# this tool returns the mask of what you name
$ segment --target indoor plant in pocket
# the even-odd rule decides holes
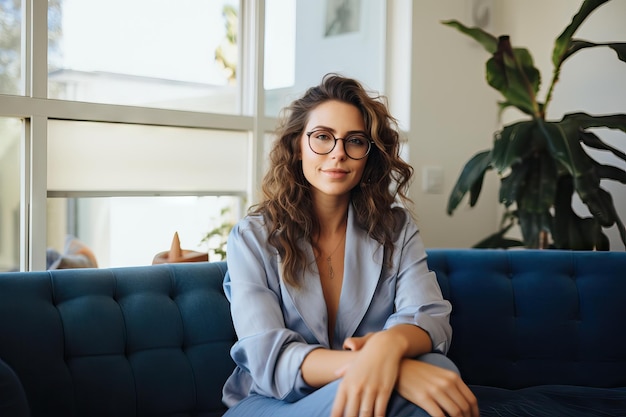
[[[626,131],[626,114],[592,115],[580,112],[565,114],[561,120],[546,120],[546,110],[564,62],[574,54],[593,47],[607,47],[615,51],[619,60],[626,62],[626,43],[596,43],[572,37],[582,23],[596,8],[610,0],[585,0],[571,22],[555,41],[552,58],[554,73],[544,101],[539,101],[540,72],[534,67],[532,56],[527,49],[513,47],[508,36],[496,37],[479,28],[469,28],[455,20],[441,22],[471,37],[483,46],[491,55],[486,64],[486,78],[489,85],[499,91],[505,99],[499,103],[501,110],[512,106],[527,115],[527,119],[507,125],[494,135],[493,148],[476,153],[465,165],[449,197],[447,212],[451,215],[468,192],[470,206],[474,206],[478,199],[486,172],[493,169],[501,177],[499,200],[505,207],[500,230],[479,243],[474,247],[499,247],[524,246],[531,248],[591,249],[609,250],[609,241],[602,229],[617,225],[622,240],[626,245],[626,228],[617,213],[611,195],[601,187],[600,180],[605,179],[626,183],[626,172],[618,167],[601,164],[592,158],[582,145],[610,152],[626,162],[626,154],[604,142],[592,129],[601,127]],[[575,213],[572,207],[574,192],[578,195],[592,215],[584,218]],[[523,242],[505,237],[508,231],[518,224],[520,228]]]

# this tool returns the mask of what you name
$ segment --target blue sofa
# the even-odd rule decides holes
[[[222,385],[234,366],[228,354],[235,337],[221,283],[226,270],[225,262],[160,265],[111,269],[82,269],[0,274],[0,416],[118,416],[220,416],[225,411],[220,399]],[[477,395],[483,416],[626,416],[626,253],[513,250],[429,249],[429,266],[436,272],[445,297],[451,301],[454,336],[449,354]]]

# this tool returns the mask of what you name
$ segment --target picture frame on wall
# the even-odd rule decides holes
[[[360,32],[361,0],[326,0],[326,15],[324,35],[326,37],[330,37],[349,33]]]
[[[470,26],[474,26],[482,29],[488,32],[493,32],[493,18],[494,0],[468,0],[466,4],[466,20]]]

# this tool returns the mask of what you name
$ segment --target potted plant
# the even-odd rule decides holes
[[[465,165],[449,197],[447,211],[450,216],[468,192],[470,206],[475,206],[481,191],[484,176],[488,170],[495,170],[500,177],[499,201],[505,208],[500,230],[479,243],[474,247],[507,247],[522,245],[531,248],[546,248],[609,250],[609,241],[602,229],[617,224],[622,241],[626,244],[626,230],[616,211],[611,195],[599,185],[602,178],[626,183],[626,172],[616,167],[601,164],[592,158],[582,145],[611,152],[626,162],[626,154],[604,142],[589,129],[603,127],[626,131],[626,114],[592,115],[580,112],[565,114],[561,120],[546,120],[546,110],[550,102],[564,62],[574,54],[591,47],[608,47],[615,51],[619,60],[626,62],[626,43],[595,43],[573,37],[582,22],[597,8],[610,0],[585,0],[571,22],[555,41],[552,58],[554,69],[552,79],[543,102],[537,96],[541,78],[528,49],[513,47],[508,36],[496,37],[479,28],[469,28],[455,20],[441,22],[471,37],[483,46],[491,55],[486,64],[486,79],[489,85],[501,93],[504,100],[499,103],[500,109],[515,107],[528,116],[527,120],[518,121],[505,126],[494,135],[493,148],[476,153]],[[589,209],[591,217],[581,218],[572,210],[572,198],[575,192]],[[504,237],[516,224],[520,226],[523,242]]]
[[[220,211],[220,216],[218,221],[222,221],[202,237],[201,244],[205,243],[209,245],[209,250],[214,256],[210,258],[213,260],[226,260],[227,240],[230,232],[234,226],[234,222],[231,220],[229,214],[232,208],[227,206],[222,208]]]

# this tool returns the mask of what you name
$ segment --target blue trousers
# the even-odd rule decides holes
[[[288,403],[275,399],[253,394],[244,399],[228,410],[224,417],[246,417],[250,416],[261,417],[329,417],[340,379],[322,387],[309,395],[294,403]],[[388,417],[426,417],[430,416],[422,408],[408,401],[394,391],[390,399],[386,415]],[[454,371],[458,373],[458,369],[451,360],[441,354],[429,353],[416,358],[419,360]]]

